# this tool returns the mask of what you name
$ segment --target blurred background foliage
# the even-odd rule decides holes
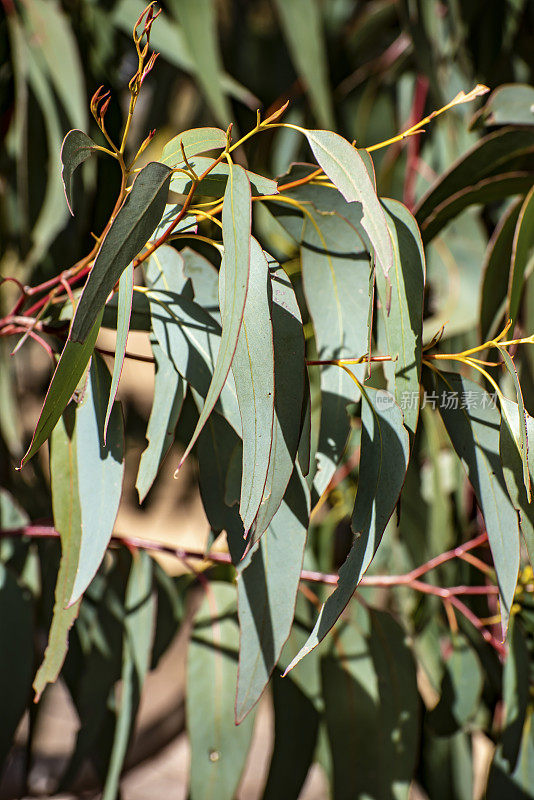
[[[526,136],[521,145],[482,150],[478,163],[467,162],[452,183],[459,192],[477,189],[478,177],[497,176],[491,187],[427,241],[427,279],[424,338],[427,342],[446,323],[441,349],[457,352],[500,330],[516,227],[534,169],[534,2],[524,0],[166,0],[150,42],[160,56],[140,99],[131,141],[141,143],[150,128],[158,131],[145,157],[157,159],[165,142],[181,130],[212,123],[245,132],[254,125],[258,106],[266,111],[290,100],[287,122],[336,130],[363,148],[391,137],[478,82],[496,90],[480,112],[461,105],[430,123],[424,134],[375,153],[378,194],[400,199],[417,214],[419,201],[436,180],[479,141],[510,126]],[[520,581],[506,664],[462,618],[452,623],[439,600],[402,587],[388,591],[364,588],[360,594],[370,606],[395,612],[395,617],[351,603],[347,619],[314,660],[304,661],[285,681],[274,679],[272,695],[276,737],[264,798],[298,797],[312,761],[321,766],[324,796],[389,798],[406,796],[466,800],[486,794],[493,798],[534,798],[534,736],[531,732],[534,628],[531,569],[525,566]],[[3,0],[0,22],[0,274],[30,285],[46,280],[84,255],[108,218],[121,176],[96,159],[86,163],[76,183],[76,217],[69,216],[60,180],[59,155],[63,135],[73,126],[99,137],[88,111],[91,96],[102,84],[113,92],[106,125],[115,140],[123,124],[129,96],[127,82],[135,69],[130,32],[144,5],[136,0]],[[189,576],[172,577],[149,558],[134,565],[127,550],[111,551],[81,608],[62,676],[83,726],[60,783],[64,789],[75,785],[81,763],[88,758],[109,799],[115,795],[146,669],[168,649],[197,585]],[[0,544],[0,714],[0,755],[7,767],[2,796],[12,796],[14,764],[31,792],[31,767],[40,756],[32,741],[43,705],[32,707],[30,686],[51,615],[58,554],[57,543],[5,538]],[[423,410],[398,517],[391,521],[371,571],[403,573],[480,532],[482,521],[436,414]],[[37,459],[21,474],[12,470],[34,421],[50,373],[29,341],[12,364],[7,338],[0,338],[0,524],[3,532],[52,515],[46,465]],[[358,431],[355,427],[334,487],[313,520],[305,566],[331,573],[343,562],[351,542],[349,521],[357,479]],[[301,138],[283,129],[254,138],[246,153],[250,169],[274,177],[308,155]],[[124,610],[143,570],[142,580],[153,582],[155,633],[150,643],[132,633],[132,619]],[[255,223],[262,243],[284,263],[295,257],[295,245],[273,219],[259,207]],[[284,667],[304,640],[325,589],[299,597],[296,622],[282,662]],[[480,583],[478,565],[454,559],[430,574],[428,580],[440,585]],[[213,569],[230,653],[236,639],[225,582],[232,579],[229,568]],[[137,455],[143,446],[146,420],[131,399],[124,398],[128,441]],[[527,347],[516,357],[528,410],[534,415],[534,358]],[[237,785],[249,745],[252,719],[229,756]],[[534,331],[534,283],[527,281],[520,321],[525,336]],[[177,434],[178,443],[187,441],[195,414],[185,409]],[[202,798],[202,768],[193,763],[192,798]],[[500,173],[522,172],[522,183],[499,189]],[[493,615],[483,597],[469,604],[480,619]],[[0,311],[10,307],[15,287],[2,285]],[[115,701],[120,680],[132,695],[130,704]],[[202,670],[202,648],[197,644],[188,657]],[[24,709],[26,721],[8,755]],[[525,272],[532,270],[531,249],[527,248]],[[190,735],[197,728],[189,710]]]

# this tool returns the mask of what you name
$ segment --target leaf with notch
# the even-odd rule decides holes
[[[366,387],[362,400],[362,437],[358,487],[352,517],[351,526],[356,538],[346,560],[340,569],[337,587],[320,610],[315,626],[306,643],[288,667],[288,671],[294,668],[303,657],[317,646],[332,628],[349,602],[362,576],[369,566],[378,548],[384,531],[397,503],[407,470],[410,444],[401,409],[387,392]]]
[[[156,162],[151,162],[143,168],[136,178],[131,190],[113,221],[102,243],[84,288],[77,307],[69,335],[70,340],[76,342],[84,342],[115,284],[124,270],[146,243],[161,219],[165,208],[171,173],[170,169],[164,165]]]
[[[76,129],[68,132],[63,141],[60,154],[62,166],[61,175],[66,199],[69,210],[73,216],[72,203],[72,185],[74,172],[82,164],[96,151],[96,145],[94,141],[82,131]]]
[[[251,219],[251,196],[250,183],[243,167],[232,164],[223,203],[222,218],[223,244],[225,249],[224,262],[224,297],[220,298],[222,322],[222,331],[219,349],[209,389],[195,430],[178,467],[180,468],[193,446],[201,430],[214,407],[226,381],[236,349],[242,322],[248,286],[250,265]]]

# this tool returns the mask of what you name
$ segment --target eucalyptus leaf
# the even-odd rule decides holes
[[[69,335],[70,341],[81,343],[85,341],[97,317],[103,308],[108,296],[124,270],[140,251],[147,241],[160,221],[165,208],[171,173],[169,168],[156,162],[151,162],[145,166],[137,176],[131,190],[112,223],[102,243],[78,304]]]
[[[523,287],[528,268],[534,265],[534,185],[525,198],[520,211],[515,231],[512,253],[507,309],[507,317],[515,323],[519,310]]]
[[[222,86],[221,76],[222,72],[222,59],[220,53],[218,37],[217,12],[215,0],[171,0],[170,7],[181,25],[193,63],[196,77],[200,87],[213,113],[220,123],[227,125],[231,118],[231,111],[229,103]]]
[[[132,262],[124,271],[119,279],[117,317],[117,333],[112,378],[108,403],[105,416],[104,429],[104,443],[106,439],[107,428],[118,388],[124,362],[129,330],[133,299],[134,270]]]
[[[42,409],[29,447],[21,462],[21,467],[31,458],[48,438],[59,420],[86,369],[95,345],[99,331],[103,312],[99,313],[89,334],[83,343],[67,340],[47,391]]]
[[[86,161],[96,150],[96,146],[93,140],[82,131],[76,129],[69,131],[65,137],[62,144],[60,157],[62,165],[61,175],[66,199],[69,210],[73,215],[72,185],[74,173],[78,167]]]
[[[46,685],[55,681],[60,672],[67,653],[69,632],[79,612],[80,602],[68,606],[76,576],[82,530],[81,507],[78,486],[78,467],[76,453],[75,426],[75,409],[70,404],[52,431],[50,450],[50,468],[52,501],[55,527],[61,538],[61,560],[56,584],[53,616],[44,657],[35,677],[33,687],[38,701]]]
[[[192,637],[189,645],[187,663],[187,686],[186,701],[187,729],[191,746],[190,792],[191,800],[233,800],[251,741],[254,713],[250,714],[237,728],[234,722],[234,702],[237,673],[237,655],[239,644],[239,631],[235,616],[235,589],[229,584],[213,581],[206,588],[207,593],[195,617]]]
[[[394,361],[394,393],[397,403],[403,408],[406,427],[414,434],[417,424],[419,408],[419,387],[421,371],[423,298],[425,282],[425,257],[418,227],[410,212],[400,202],[393,200],[383,200],[393,245],[394,259],[393,269],[390,277],[391,285],[388,308],[388,288],[381,272],[376,273],[376,282],[382,308],[382,315],[388,348],[387,352]]]
[[[202,181],[198,187],[197,194],[218,197],[224,195],[229,173],[229,164],[223,161],[216,165]],[[251,186],[254,195],[274,195],[278,193],[277,182],[250,171],[246,170]],[[177,193],[188,194],[192,184],[192,179],[182,172],[178,172],[173,175],[170,185],[170,190]],[[213,158],[200,156],[194,157],[188,157],[189,163],[199,177],[215,162]]]
[[[183,379],[177,371],[173,363],[159,344],[156,338],[152,336],[151,345],[156,367],[153,405],[151,411],[146,432],[147,446],[141,456],[136,482],[136,486],[139,496],[139,501],[143,502],[154,481],[160,466],[173,442],[175,429],[183,403],[186,387]]]
[[[362,439],[358,489],[352,516],[352,529],[356,537],[346,561],[340,569],[337,587],[321,608],[313,629],[306,643],[295,657],[286,671],[293,669],[305,655],[315,648],[332,628],[349,602],[362,576],[369,566],[379,545],[386,526],[396,506],[404,480],[408,464],[410,443],[408,433],[404,426],[402,412],[388,392],[366,387],[362,402]]]
[[[320,3],[315,0],[276,0],[276,6],[281,23],[284,35],[288,43],[292,58],[304,84],[317,120],[322,126],[329,128],[333,126],[333,112],[331,92],[328,77],[328,63]]]
[[[219,128],[208,127],[204,128],[197,128],[185,131],[174,137],[165,145],[160,162],[171,168],[184,167],[185,163],[183,159],[182,144],[188,160],[202,153],[217,149],[225,149],[227,142],[226,133]],[[179,179],[179,172],[172,179]],[[204,170],[200,169],[199,174]],[[208,160],[212,162],[213,158]]]
[[[375,251],[376,259],[386,278],[393,263],[393,253],[391,239],[384,213],[364,162],[358,151],[346,140],[334,132],[317,130],[318,131],[304,131],[317,162],[339,190],[347,202],[356,202],[361,203],[363,213],[361,223],[367,233]]]
[[[236,721],[239,725],[258,701],[280,656],[292,625],[309,520],[309,489],[296,468],[285,494],[283,502],[260,541],[249,552],[239,566],[238,591],[238,607],[241,632],[236,707]]]
[[[460,459],[468,476],[484,518],[500,591],[501,618],[502,632],[505,637],[517,580],[519,564],[519,527],[517,513],[508,494],[499,453],[500,416],[492,401],[483,388],[458,374],[442,373],[433,377],[432,388],[437,397],[451,397],[451,402],[442,401],[439,405],[440,413],[454,448]]]
[[[78,489],[81,519],[81,527],[78,557],[73,561],[76,565],[76,574],[69,600],[69,606],[79,599],[93,578],[103,558],[113,531],[121,496],[124,471],[124,434],[121,408],[117,402],[113,403],[110,414],[106,440],[104,433],[105,428],[106,406],[110,391],[110,377],[108,369],[101,357],[95,355],[92,360],[87,383],[82,400],[76,409],[75,433]]]
[[[209,389],[205,398],[205,403],[192,437],[180,462],[179,468],[191,450],[201,430],[214,407],[224,386],[231,367],[241,328],[249,280],[251,229],[251,195],[250,184],[243,168],[232,163],[223,202],[222,219],[223,243],[225,249],[224,294],[220,301],[222,320],[222,331],[219,349]]]
[[[243,462],[240,507],[240,511],[246,535],[253,524],[265,495],[273,438],[274,405],[275,399],[275,372],[271,310],[270,283],[268,262],[258,242],[252,237],[250,248],[250,267],[248,287],[241,326],[231,368],[234,377],[242,424]],[[224,268],[221,272],[221,299],[225,294],[224,283],[226,279]],[[226,307],[221,304],[221,315],[225,317]]]

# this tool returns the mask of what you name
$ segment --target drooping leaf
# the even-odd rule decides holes
[[[212,150],[225,148],[227,143],[226,133],[218,128],[208,127],[204,128],[197,128],[185,131],[172,139],[164,146],[161,162],[171,168],[184,167],[182,148],[183,145],[187,159],[191,159],[199,154]],[[179,172],[173,178],[179,179]],[[198,174],[202,173],[204,169],[199,169]],[[214,159],[205,159],[211,163]],[[192,164],[197,164],[195,159]],[[183,175],[184,180],[188,179]]]
[[[115,353],[110,393],[105,416],[104,431],[104,443],[106,440],[107,428],[118,388],[125,356],[130,323],[133,298],[133,289],[134,273],[133,264],[130,264],[122,274],[119,280],[117,316],[117,331]]]
[[[49,386],[41,412],[29,447],[21,462],[21,467],[32,457],[47,439],[56,425],[83,375],[93,351],[100,327],[102,316],[102,311],[97,317],[89,334],[84,342],[80,343],[67,340]]]
[[[236,722],[240,723],[257,703],[278,661],[284,644],[289,636],[293,619],[309,519],[309,489],[296,468],[281,505],[261,539],[247,555],[240,565],[238,583],[238,608],[241,633],[236,708]]]
[[[510,628],[510,650],[503,669],[503,703],[505,711],[502,737],[495,752],[488,779],[487,796],[490,800],[505,797],[520,800],[532,796],[532,761],[534,753],[534,745],[532,733],[532,706],[529,702],[529,653],[521,623],[517,618],[512,618]]]
[[[486,126],[501,125],[534,125],[534,87],[523,84],[515,83],[498,87],[489,97],[486,103],[474,118],[477,124],[481,122]]]
[[[248,286],[250,265],[251,195],[250,185],[244,169],[237,165],[232,164],[224,197],[222,215],[223,244],[225,249],[224,262],[224,298],[221,297],[222,332],[219,349],[210,385],[201,414],[191,440],[180,462],[180,467],[189,453],[220,395],[229,372],[240,332]]]
[[[151,32],[151,44],[155,51],[159,52],[169,63],[190,74],[195,73],[196,65],[191,55],[189,45],[183,29],[165,14],[161,13]],[[144,0],[120,0],[113,7],[113,23],[130,37],[133,24],[145,8]],[[221,84],[226,93],[252,109],[258,108],[262,103],[245,87],[226,72],[222,72],[220,76]]]
[[[11,572],[2,564],[0,568],[0,645],[3,655],[0,668],[0,711],[2,722],[0,730],[0,765],[2,765],[13,744],[14,735],[29,700],[32,682],[34,653],[33,648],[33,624],[31,604]]]
[[[149,419],[146,433],[147,445],[141,456],[136,482],[140,503],[144,500],[153,483],[159,468],[173,442],[175,429],[183,403],[186,388],[183,380],[172,362],[158,343],[154,335],[151,339],[151,345],[156,367],[153,405]]]
[[[425,244],[429,242],[451,218],[470,203],[489,201],[517,193],[528,191],[532,182],[532,177],[525,173],[518,172],[518,163],[521,170],[521,158],[530,155],[534,148],[534,130],[506,128],[490,134],[478,142],[435,181],[418,203],[415,214]],[[496,190],[492,191],[492,185],[498,186]],[[505,182],[499,189],[498,182]],[[467,200],[462,200],[462,196],[467,196]],[[474,197],[469,198],[470,192]]]
[[[87,111],[83,69],[77,44],[69,23],[69,19],[55,0],[28,0],[24,8],[31,27],[32,46],[42,55],[55,90],[73,126],[84,129],[87,125]]]
[[[229,503],[227,482],[232,470],[232,463],[240,467],[242,460],[240,439],[224,417],[218,414],[210,416],[198,439],[197,452],[199,463],[199,483],[201,496],[206,514],[214,535],[218,535],[222,530],[226,531],[229,548],[233,563],[238,564],[242,557],[245,547],[243,524],[236,504],[239,497],[240,473],[238,477],[235,498]],[[198,404],[200,412],[201,404],[200,400]]]
[[[443,337],[447,337],[471,331],[477,327],[481,293],[483,261],[487,245],[487,235],[476,211],[468,211],[449,223],[445,229],[440,232],[425,249],[427,265],[426,282],[431,300],[429,306],[432,314],[424,319],[423,328],[423,340],[426,344],[444,327]]]
[[[534,254],[534,185],[525,198],[521,208],[516,226],[513,243],[507,309],[507,317],[515,324],[520,305],[523,287],[528,267],[533,264]]]
[[[293,61],[308,93],[313,110],[320,125],[330,129],[333,125],[333,109],[328,77],[328,64],[320,5],[316,0],[276,0],[276,6]]]
[[[81,130],[76,129],[68,132],[63,141],[60,155],[62,166],[61,175],[66,199],[69,210],[73,215],[72,190],[73,176],[76,169],[88,159],[95,151],[96,146],[93,140]]]
[[[278,800],[282,796],[287,800],[298,800],[312,762],[317,739],[319,723],[319,715],[313,704],[300,688],[288,676],[283,680],[278,672],[274,674],[272,686],[275,721],[274,748],[264,793],[263,800]]]
[[[116,712],[116,723],[106,780],[102,796],[103,800],[116,800],[120,776],[122,770],[138,707],[142,688],[150,663],[153,639],[155,615],[155,598],[152,585],[153,575],[152,560],[146,552],[140,551],[133,558],[126,589],[121,681],[122,685],[120,698]]]
[[[221,124],[227,125],[231,118],[231,109],[221,84],[222,62],[219,46],[216,6],[214,0],[172,0],[170,6],[182,27],[194,65],[196,78],[211,110]]]
[[[171,360],[179,374],[204,398],[208,394],[218,357],[221,340],[221,327],[213,317],[192,299],[193,292],[184,273],[184,261],[180,254],[170,246],[163,245],[150,257],[145,273],[147,282],[150,288],[147,294],[150,306],[152,329],[162,350]],[[241,433],[241,423],[233,376],[228,376],[215,407],[220,409],[237,432]]]
[[[489,242],[484,260],[483,273],[483,281],[481,291],[480,321],[481,341],[485,341],[491,336],[497,333],[496,326],[505,315],[505,305],[509,281],[509,276],[515,229],[523,200],[517,199],[501,217]]]
[[[317,162],[339,190],[347,202],[356,202],[361,203],[363,213],[361,223],[367,233],[375,251],[376,259],[386,278],[393,263],[393,253],[391,239],[384,213],[364,162],[358,152],[347,140],[333,132],[317,130],[318,131],[304,131]]]
[[[473,718],[479,707],[480,697],[483,687],[484,677],[480,661],[475,651],[465,636],[458,632],[451,638],[452,650],[445,660],[445,670],[441,685],[441,695],[439,703],[432,709],[428,716],[428,723],[438,734],[443,735],[453,734],[464,726]]]
[[[179,252],[184,261],[184,276],[190,279],[193,287],[195,301],[206,310],[220,323],[219,295],[218,290],[219,279],[218,272],[212,263],[206,258],[190,248],[187,247]]]
[[[322,607],[312,632],[305,645],[289,665],[288,670],[293,669],[303,657],[318,645],[332,628],[347,605],[361,578],[373,559],[388,521],[395,509],[404,480],[409,458],[409,436],[404,426],[402,412],[391,395],[387,392],[366,387],[362,402],[362,438],[358,488],[352,518],[352,529],[356,537],[346,561],[340,569],[337,587]]]
[[[258,242],[252,237],[250,247],[250,267],[248,287],[241,326],[231,368],[234,377],[242,424],[243,458],[240,511],[246,534],[251,529],[265,494],[273,436],[275,388],[273,336],[271,313],[270,283],[268,262]],[[221,300],[225,297],[225,267],[221,271]],[[224,320],[226,314],[226,306],[221,302],[221,313]]]
[[[219,197],[223,195],[226,187],[229,171],[229,165],[225,162],[219,162],[203,180],[198,187],[198,194]],[[274,195],[278,193],[276,181],[246,170],[247,176],[251,184],[253,195]],[[177,172],[173,175],[170,185],[170,191],[182,194],[188,194],[193,181],[186,174]],[[187,158],[198,177],[213,163],[214,159],[208,157],[199,156]]]
[[[534,561],[534,505],[528,500],[524,477],[524,466],[521,452],[520,439],[520,412],[518,404],[504,397],[501,401],[500,452],[507,489],[511,500],[516,510],[520,512],[520,528],[525,540],[529,557],[532,564]],[[525,416],[528,442],[534,441],[534,420],[527,412],[523,412]],[[534,481],[534,468],[532,452],[529,448],[527,455],[530,479]]]
[[[519,528],[517,514],[508,495],[499,454],[499,440],[500,416],[490,397],[483,388],[455,373],[441,373],[433,377],[431,385],[436,397],[450,398],[449,402],[439,402],[438,407],[452,444],[462,463],[471,483],[484,518],[500,591],[502,632],[505,636],[517,579],[519,564]]]
[[[521,459],[523,467],[523,480],[528,502],[531,503],[531,486],[528,457],[529,453],[529,431],[532,435],[532,426],[528,423],[534,423],[533,419],[527,413],[524,406],[523,395],[515,364],[507,349],[500,346],[498,349],[515,388],[517,403],[503,398],[501,402],[501,413],[505,418],[515,440]]]
[[[81,509],[78,486],[78,467],[76,453],[75,428],[75,410],[71,404],[52,431],[50,450],[50,468],[52,501],[55,527],[61,538],[61,560],[56,584],[53,616],[44,659],[35,677],[33,687],[38,701],[47,684],[56,681],[67,653],[69,632],[79,612],[80,602],[67,607],[75,580],[80,548],[81,530]]]
[[[47,79],[41,68],[34,49],[26,43],[26,50],[29,62],[29,84],[40,106],[46,133],[47,149],[47,163],[46,168],[47,176],[45,194],[40,205],[39,213],[31,231],[31,249],[26,258],[26,262],[30,265],[38,262],[46,252],[49,245],[64,226],[68,218],[68,212],[65,206],[63,189],[60,173],[61,169],[60,152],[63,132],[53,92]]]
[[[150,242],[153,242],[161,237],[171,225],[174,225],[173,230],[173,234],[184,233],[196,234],[198,228],[195,216],[188,216],[187,214],[177,221],[177,217],[182,213],[183,204],[179,203],[167,203],[165,207],[162,217],[150,237]]]
[[[326,720],[333,761],[333,790],[336,800],[351,800],[355,797],[381,798],[407,795],[415,767],[418,741],[418,699],[414,660],[405,642],[404,632],[388,613],[373,611],[370,615],[370,629],[368,638],[357,629],[355,624],[346,625],[339,633],[336,642],[336,653],[323,658],[322,669]]]
[[[406,427],[414,434],[416,429],[419,409],[419,386],[421,370],[423,294],[425,282],[425,257],[418,227],[409,211],[396,200],[384,200],[387,221],[390,231],[394,255],[393,269],[390,275],[391,285],[388,305],[388,286],[379,270],[375,276],[382,307],[382,315],[388,348],[387,352],[395,362],[392,366],[394,377],[394,393],[397,403],[403,408]],[[407,398],[416,402],[403,402]]]
[[[270,272],[272,295],[272,307],[271,311],[274,353],[274,412],[273,437],[264,496],[249,543],[257,541],[269,525],[281,503],[292,474],[299,441],[299,433],[303,402],[305,363],[305,347],[301,316],[295,294],[290,281],[281,267],[275,262],[271,262]]]
[[[235,589],[231,585],[213,581],[206,586],[207,595],[195,617],[195,624],[188,650],[186,707],[187,727],[191,749],[190,790],[191,800],[230,800],[234,797],[250,746],[254,716],[253,712],[236,728],[234,720],[234,703],[237,672],[237,655],[239,644],[239,631],[235,616]]]
[[[69,335],[70,340],[77,342],[84,342],[113,287],[124,270],[144,246],[159,222],[164,212],[171,172],[169,168],[157,162],[151,162],[143,168],[136,178],[131,190],[116,216],[100,248],[78,304]]]
[[[6,531],[15,530],[28,524],[29,518],[26,512],[18,504],[8,491],[0,487],[0,529]]]
[[[87,383],[82,401],[76,408],[75,437],[78,488],[81,520],[81,527],[78,556],[75,560],[76,574],[69,600],[69,606],[79,599],[93,578],[103,558],[113,531],[121,496],[124,470],[124,437],[122,413],[118,402],[113,403],[110,415],[106,441],[104,441],[104,431],[106,408],[111,382],[109,372],[102,358],[95,355],[92,360]]]

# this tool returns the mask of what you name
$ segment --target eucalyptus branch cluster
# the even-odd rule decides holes
[[[203,566],[234,565],[231,581],[211,580],[211,574],[191,568],[204,587],[213,631],[236,596],[241,638],[232,629],[220,646],[238,647],[236,721],[242,721],[251,712],[278,664],[291,675],[303,657],[317,658],[326,635],[343,629],[343,612],[356,615],[353,597],[368,611],[372,589],[410,589],[422,597],[438,598],[452,638],[473,630],[503,659],[509,619],[519,613],[532,588],[530,577],[520,580],[520,535],[525,537],[530,557],[534,552],[529,443],[534,427],[523,398],[516,360],[517,348],[534,344],[534,336],[516,336],[526,270],[516,267],[495,326],[484,342],[457,352],[440,351],[444,329],[424,338],[425,246],[479,194],[456,191],[454,171],[427,191],[413,215],[401,202],[378,196],[372,153],[419,135],[435,117],[486,94],[488,88],[479,85],[387,140],[362,149],[331,130],[310,130],[285,120],[286,102],[234,141],[234,125],[186,130],[171,139],[153,161],[155,131],[151,130],[129,160],[132,125],[140,92],[158,57],[149,51],[152,28],[159,15],[152,2],[135,23],[133,37],[138,64],[129,84],[129,108],[119,141],[114,141],[105,124],[112,95],[100,86],[89,108],[106,145],[97,144],[81,129],[68,132],[60,155],[65,196],[72,214],[74,172],[93,155],[114,159],[121,169],[121,185],[110,217],[87,255],[35,287],[14,280],[21,295],[0,323],[0,337],[18,337],[14,354],[30,339],[42,345],[55,367],[32,439],[20,469],[49,441],[53,525],[24,524],[0,531],[1,536],[60,537],[62,553],[48,647],[34,683],[36,697],[58,676],[67,653],[69,631],[83,608],[82,601],[106,566],[105,553],[123,543],[136,550],[171,553],[187,565],[205,558]],[[140,502],[147,496],[173,441],[183,407],[188,403],[196,422],[176,471],[195,447],[202,501],[214,535],[226,532],[228,551],[203,553],[114,535],[124,473],[124,425],[117,394],[125,358],[151,361],[156,365],[154,400],[136,481]],[[483,518],[472,538],[400,574],[375,574],[373,560],[388,526],[393,527],[407,474],[433,434],[438,447],[427,446],[427,458],[438,458],[445,439],[462,463]],[[277,181],[242,166],[244,145],[259,134],[274,135],[282,129],[303,137],[316,163],[294,165]],[[335,492],[341,492],[340,517],[351,519],[351,549],[338,572],[302,567],[307,537],[335,505]],[[257,229],[252,210],[258,202],[284,233],[287,261],[265,250],[265,230]],[[472,568],[484,583],[443,586],[434,582],[437,568],[453,564]],[[150,334],[152,357],[127,351],[128,332],[136,327]],[[113,370],[110,374],[97,339],[102,326],[116,330]],[[304,638],[293,624],[303,596],[314,615]],[[439,399],[435,415],[421,414],[421,395],[428,390]],[[326,600],[314,594],[309,583],[336,587]],[[344,460],[345,447],[359,441],[358,455]],[[291,659],[281,657],[286,640],[292,643]],[[458,371],[442,372],[442,361],[451,361]],[[489,401],[488,386],[496,391],[499,407]]]

